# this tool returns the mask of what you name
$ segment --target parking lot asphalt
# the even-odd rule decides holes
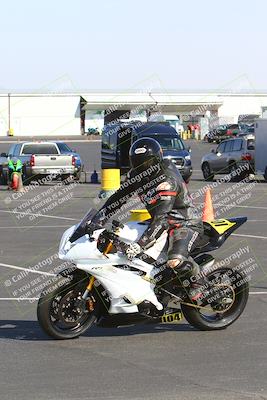
[[[1,400],[25,399],[29,400],[98,399],[127,399],[131,400],[148,399],[239,399],[267,399],[267,336],[266,332],[267,278],[266,254],[267,240],[267,207],[266,203],[267,183],[252,180],[246,183],[222,183],[218,180],[210,184],[217,218],[246,215],[249,219],[214,255],[225,262],[250,259],[254,267],[251,273],[251,294],[245,311],[238,321],[224,331],[212,332],[200,332],[190,327],[185,321],[175,325],[140,326],[114,329],[94,328],[78,339],[69,341],[53,341],[44,335],[38,325],[36,315],[36,301],[49,276],[43,273],[52,273],[63,266],[57,257],[58,244],[64,230],[78,222],[90,207],[98,208],[101,204],[97,198],[101,185],[80,184],[65,186],[56,183],[48,184],[38,187],[28,186],[24,194],[7,192],[6,187],[0,186],[0,310],[0,345],[1,363],[0,370]],[[194,172],[189,188],[195,203],[201,211],[206,183],[202,178],[200,164],[201,156],[215,146],[191,141]],[[80,153],[88,171],[100,170],[100,142],[88,143],[70,143]],[[7,144],[0,144],[2,153]],[[30,273],[27,269],[34,269],[36,273]],[[15,300],[24,297],[31,300]]]

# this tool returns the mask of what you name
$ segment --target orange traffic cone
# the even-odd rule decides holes
[[[214,212],[212,203],[211,190],[209,187],[206,191],[202,217],[202,221],[205,222],[209,222],[214,220]]]

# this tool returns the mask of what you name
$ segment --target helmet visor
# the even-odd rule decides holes
[[[131,158],[131,164],[132,168],[137,170],[139,171],[143,171],[147,169],[152,166],[154,166],[159,163],[159,160],[157,156],[152,156],[148,157],[135,157]]]

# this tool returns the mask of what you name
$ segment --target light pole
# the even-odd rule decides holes
[[[10,113],[11,115],[10,104],[10,93],[8,93],[8,135],[10,135],[11,121],[11,117]]]

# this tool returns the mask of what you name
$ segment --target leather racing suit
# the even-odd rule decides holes
[[[190,253],[197,245],[203,231],[202,221],[197,215],[196,209],[192,203],[187,187],[179,171],[171,161],[167,160],[163,161],[150,167],[146,170],[139,173],[137,168],[133,169],[129,172],[125,181],[117,191],[108,199],[104,205],[98,212],[93,221],[103,225],[134,195],[138,195],[140,199],[152,217],[148,228],[137,242],[141,248],[145,250],[152,246],[165,230],[168,232],[168,260],[179,259],[184,262],[188,257]]]

